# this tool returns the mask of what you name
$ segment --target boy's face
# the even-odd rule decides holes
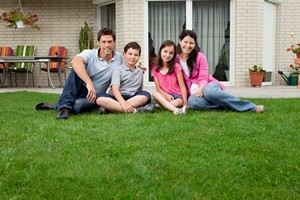
[[[112,36],[110,35],[102,35],[99,42],[100,50],[102,56],[108,55],[112,54],[114,46],[115,46],[115,43]]]
[[[140,56],[139,54],[139,50],[131,48],[129,48],[126,53],[122,54],[124,55],[124,59],[127,65],[131,67],[135,66],[135,65],[138,61]]]

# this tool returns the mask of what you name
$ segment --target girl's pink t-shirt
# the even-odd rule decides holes
[[[175,65],[174,72],[171,74],[163,74],[160,72],[158,72],[156,71],[157,65],[153,67],[152,72],[152,76],[157,78],[159,83],[160,88],[165,92],[169,94],[175,94],[181,96],[183,96],[182,95],[177,77],[177,74],[182,71],[181,66],[177,63],[175,63]]]

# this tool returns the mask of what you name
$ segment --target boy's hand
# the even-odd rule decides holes
[[[134,107],[132,107],[129,103],[125,101],[124,103],[121,103],[121,106],[126,113],[130,113],[134,111]]]

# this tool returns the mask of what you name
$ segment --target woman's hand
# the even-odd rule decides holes
[[[203,95],[203,89],[202,88],[198,88],[194,90],[194,95],[197,97],[202,97]]]

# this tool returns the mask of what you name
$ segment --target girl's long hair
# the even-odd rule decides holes
[[[198,52],[195,48],[191,51],[191,52],[187,60],[187,65],[190,73],[192,73],[194,69]],[[195,32],[191,30],[183,30],[179,37],[180,42],[181,41],[187,36],[189,36],[195,40],[195,44],[197,44],[197,36]]]
[[[174,71],[175,65],[176,53],[177,55],[176,50],[176,45],[173,41],[169,40],[165,40],[161,45],[159,49],[158,58],[158,62],[156,70],[158,73],[163,67],[163,61],[161,55],[161,53],[162,49],[168,46],[172,46],[174,49],[174,55],[172,59],[173,60],[171,60],[167,63],[168,67],[168,69],[169,69],[167,74],[172,74]]]

